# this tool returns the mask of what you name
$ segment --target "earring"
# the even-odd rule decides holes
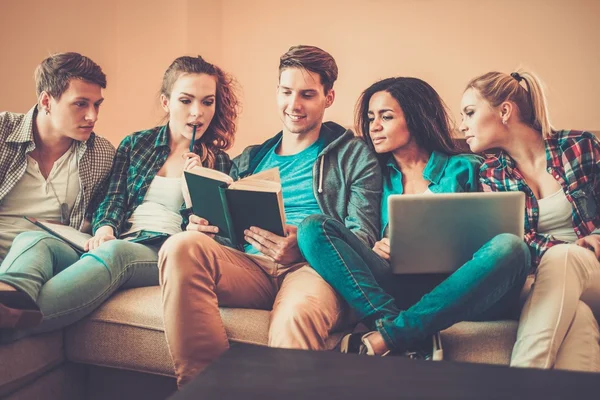
[[[502,122],[505,126],[507,124],[507,120],[505,119],[503,119]]]
[[[45,110],[45,114],[48,115],[50,114],[50,111],[47,107]]]

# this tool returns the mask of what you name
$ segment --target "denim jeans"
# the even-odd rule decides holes
[[[519,296],[529,270],[531,256],[528,248],[521,238],[508,234],[498,235],[485,244],[474,254],[472,259],[459,268],[412,306],[402,311],[396,307],[394,299],[384,288],[391,277],[390,266],[340,222],[322,215],[313,215],[304,220],[298,228],[298,241],[301,252],[309,263],[349,304],[356,314],[367,326],[380,332],[389,348],[404,351],[423,339],[460,321],[489,320],[504,318],[511,313],[518,317]]]
[[[43,319],[40,325],[28,331],[18,331],[2,332],[0,341],[7,342],[29,335],[59,329],[77,321],[93,311],[119,288],[127,288],[158,285],[158,246],[148,246],[120,240],[114,240],[103,243],[100,247],[81,256],[66,243],[45,232],[29,231],[20,234],[16,237],[5,259],[0,266],[0,281],[9,284],[26,293],[37,303],[43,314]]]

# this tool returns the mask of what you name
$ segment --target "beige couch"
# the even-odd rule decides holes
[[[159,286],[120,291],[94,313],[78,323],[64,330],[26,338],[9,345],[0,346],[0,397],[9,400],[52,399],[163,399],[176,389],[173,368],[163,330]],[[517,324],[513,321],[479,323],[466,322],[458,324],[443,332],[443,343],[446,360],[507,364],[515,337]],[[222,308],[221,312],[230,341],[266,344],[269,312],[262,310]],[[341,336],[336,333],[329,341],[329,347],[334,347]]]
[[[6,346],[0,346],[0,398],[12,400],[46,399],[163,399],[176,389],[173,368],[164,335],[162,324],[159,286],[120,291],[94,313],[78,323],[64,330],[27,338]],[[500,321],[496,322],[461,322],[441,333],[445,360],[499,364],[508,364],[517,329],[517,321]],[[268,311],[244,309],[225,309],[221,312],[231,341],[263,344],[267,342]],[[332,337],[329,344],[333,349],[340,337],[339,333]],[[599,138],[600,131],[592,131]],[[468,148],[463,142],[462,147],[468,152]]]

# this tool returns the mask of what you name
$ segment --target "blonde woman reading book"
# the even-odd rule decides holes
[[[14,328],[4,332],[3,339],[7,341],[29,334],[57,329],[77,321],[95,309],[119,288],[158,285],[157,253],[164,238],[181,231],[182,219],[180,212],[184,202],[181,184],[183,168],[187,164],[199,164],[225,172],[229,171],[231,163],[225,151],[232,144],[237,114],[237,99],[232,87],[232,79],[219,68],[198,57],[180,57],[165,71],[160,97],[161,105],[168,115],[168,124],[128,135],[121,143],[117,151],[107,194],[94,216],[93,225],[94,236],[84,245],[87,252],[82,255],[62,241],[47,233],[32,232],[19,235],[1,268],[0,282],[4,291],[16,290],[35,302],[43,319],[25,318],[5,318],[7,314],[17,315],[20,309],[5,307],[1,319],[3,328]],[[126,239],[142,235],[150,236],[149,242],[133,243]]]

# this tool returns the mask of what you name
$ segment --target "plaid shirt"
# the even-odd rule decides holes
[[[579,239],[595,232],[600,226],[600,179],[598,175],[600,171],[600,143],[594,135],[588,132],[574,131],[559,131],[545,141],[547,161],[547,170],[560,184],[567,199],[573,207],[572,214],[573,229]],[[564,243],[550,235],[537,232],[538,228],[539,210],[538,201],[515,165],[514,161],[506,153],[502,152],[496,157],[488,158],[481,168],[480,173],[480,179],[484,191],[523,191],[526,195],[525,234],[524,239],[532,251],[534,266],[537,266],[546,250],[556,244]]]
[[[92,133],[88,140],[81,142],[76,142],[76,149],[81,187],[70,215],[70,226],[79,230],[84,230],[86,220],[90,221],[93,212],[103,197],[115,152],[114,146],[107,140]],[[37,104],[26,114],[22,114],[7,112],[0,113],[0,203],[25,174],[27,165],[27,155],[36,148],[33,136],[33,126],[37,113]]]
[[[94,233],[99,228],[103,226],[109,226],[113,228],[116,237],[130,228],[131,224],[127,222],[135,210],[143,201],[150,185],[157,173],[165,163],[170,153],[168,129],[166,125],[134,133],[128,136],[120,143],[116,154],[106,197],[94,215],[93,228]],[[228,173],[231,167],[230,157],[225,152],[218,152],[216,156],[214,169]],[[185,211],[185,203],[181,209]]]

